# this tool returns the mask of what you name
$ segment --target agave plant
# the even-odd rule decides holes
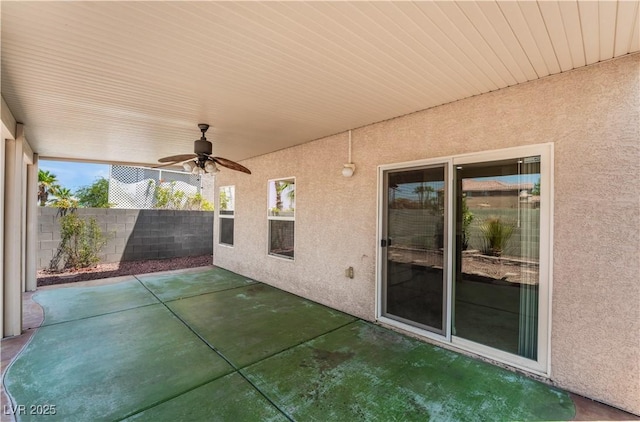
[[[489,218],[480,225],[480,230],[484,238],[484,248],[483,253],[494,256],[501,256],[506,245],[513,233],[514,229],[514,225],[509,223],[504,222],[499,218]]]

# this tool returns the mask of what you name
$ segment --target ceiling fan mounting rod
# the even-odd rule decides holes
[[[200,156],[205,155],[209,156],[212,152],[212,144],[207,140],[204,133],[208,130],[209,126],[208,124],[200,123],[198,126],[203,134],[200,139],[195,141],[194,146],[194,153]]]

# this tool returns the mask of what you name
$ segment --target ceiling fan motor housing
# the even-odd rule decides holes
[[[212,153],[212,143],[206,140],[200,139],[201,140],[196,140],[194,143],[194,153],[199,155],[202,154],[211,155]]]

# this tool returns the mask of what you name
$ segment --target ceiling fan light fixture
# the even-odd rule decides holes
[[[183,169],[187,172],[191,173],[196,168],[196,164],[195,162],[190,160],[190,161],[183,163]]]
[[[213,174],[214,174],[220,171],[219,170],[216,165],[213,161],[207,161],[204,166],[204,168],[205,172]]]

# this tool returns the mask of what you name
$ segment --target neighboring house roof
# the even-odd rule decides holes
[[[490,180],[482,181],[471,179],[464,179],[462,182],[463,191],[498,191],[529,190],[533,190],[533,183],[521,183],[509,184],[505,183],[495,180]]]

